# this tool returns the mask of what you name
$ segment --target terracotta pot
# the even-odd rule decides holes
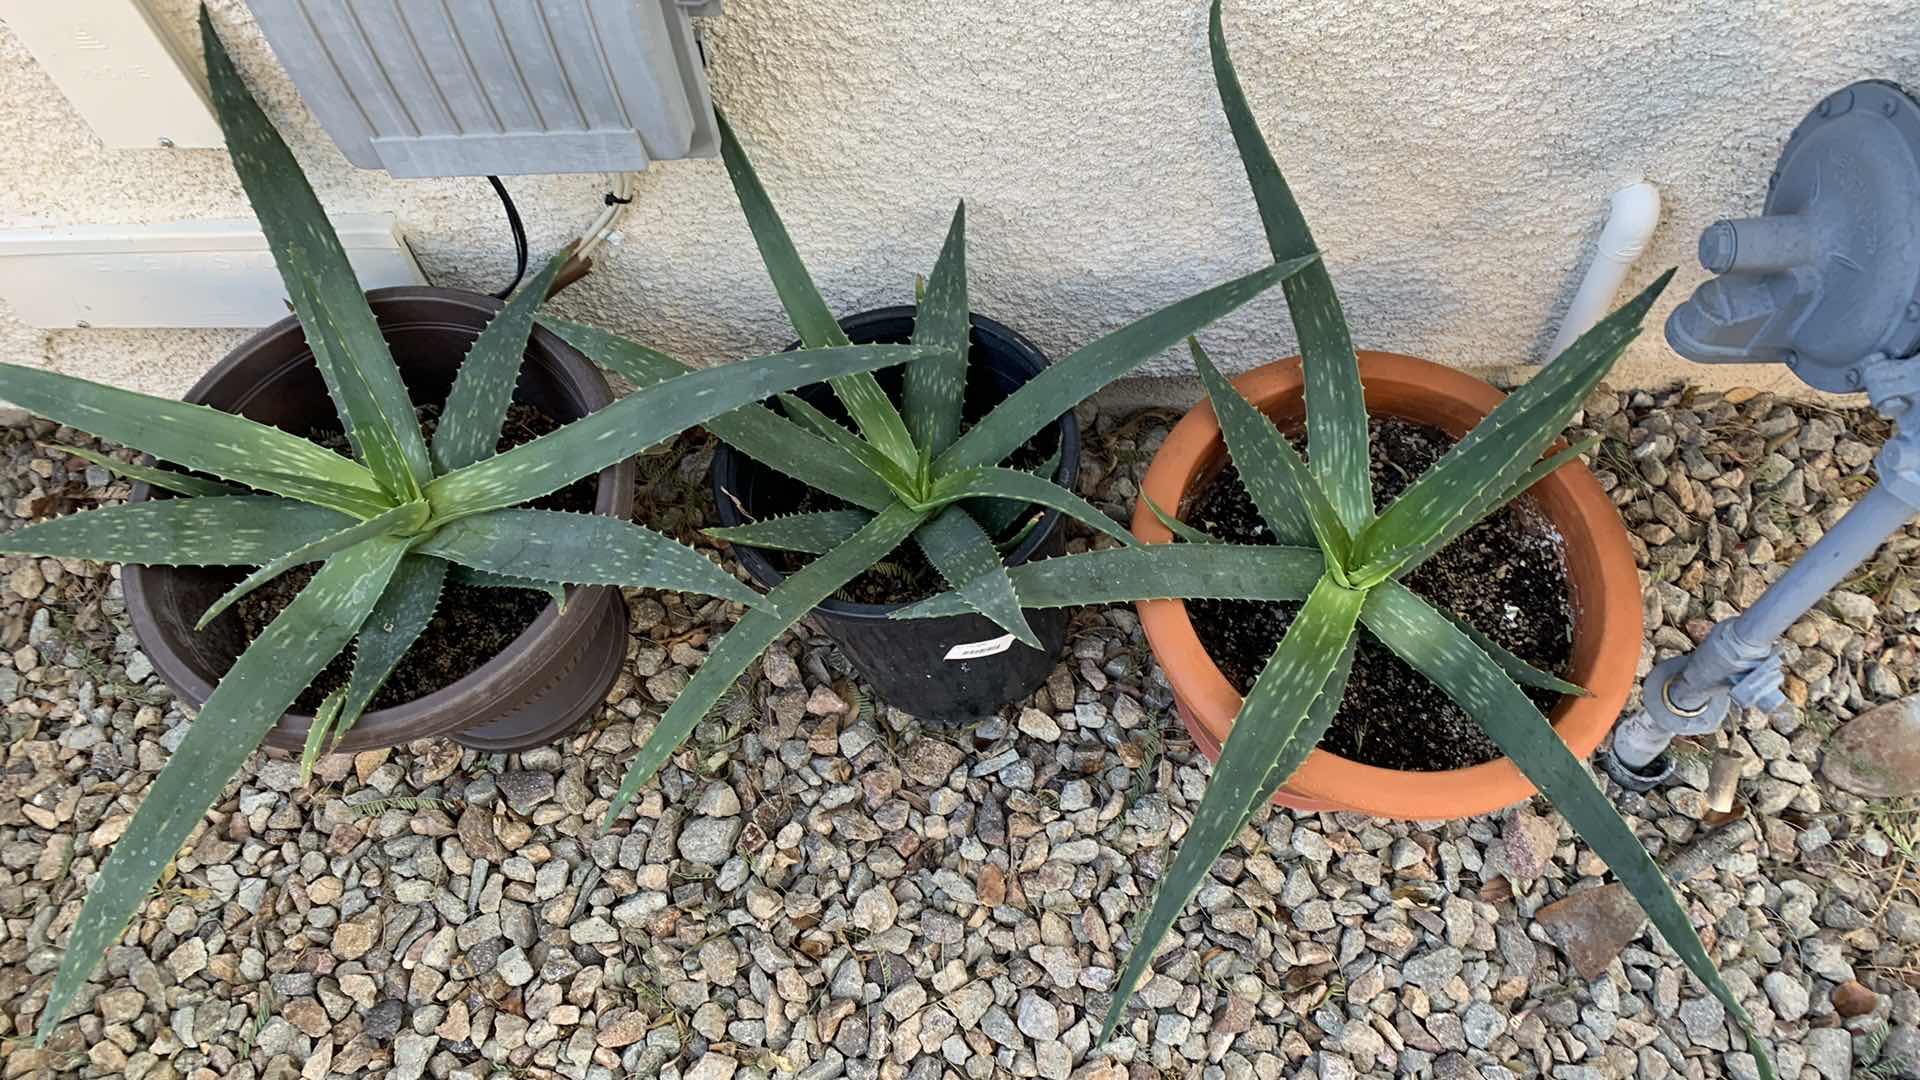
[[[1533,487],[1527,495],[1561,533],[1575,618],[1570,680],[1591,690],[1590,698],[1563,698],[1550,717],[1561,738],[1583,759],[1598,746],[1618,716],[1634,681],[1643,635],[1641,589],[1627,535],[1619,514],[1583,463],[1566,464]],[[1506,758],[1463,769],[1427,772],[1402,771],[1369,766],[1317,749],[1274,798],[1277,804],[1304,811],[1351,810],[1388,818],[1435,820],[1484,814],[1523,800],[1536,791],[1516,766]],[[1465,434],[1503,399],[1503,392],[1466,373],[1406,355],[1361,351],[1358,356],[1370,412],[1432,425],[1457,438]],[[1156,600],[1137,604],[1144,631],[1173,689],[1179,711],[1190,733],[1210,759],[1216,760],[1243,699],[1204,650],[1182,601]],[[1212,406],[1202,401],[1180,421],[1156,455],[1141,489],[1163,508],[1175,508],[1226,464],[1226,451]],[[1240,393],[1284,428],[1305,423],[1300,360],[1296,357],[1263,366],[1233,380]],[[1173,539],[1141,499],[1135,510],[1133,532],[1148,543],[1167,543]]]
[[[602,703],[625,658],[627,611],[617,588],[569,586],[566,611],[551,603],[505,650],[459,681],[410,702],[367,712],[340,742],[340,750],[354,752],[445,734],[484,751],[522,749],[553,741]],[[232,583],[231,575],[213,568],[126,566],[123,579],[130,621],[155,670],[187,701],[200,707],[246,645],[236,610],[226,611],[202,632],[191,629],[200,612]],[[288,317],[241,344],[195,384],[183,398],[302,434],[339,423],[296,318]],[[502,305],[481,294],[440,288],[404,287],[373,290],[367,296],[408,388],[417,401],[444,400],[469,345]],[[607,381],[590,361],[542,327],[534,330],[514,398],[538,406],[559,421],[572,421],[613,402]],[[636,465],[630,459],[598,473],[595,512],[623,518],[630,516]],[[313,717],[290,712],[266,733],[265,746],[299,752]],[[131,501],[154,497],[147,485],[134,485]]]

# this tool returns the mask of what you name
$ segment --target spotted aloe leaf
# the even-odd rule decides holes
[[[926,462],[938,457],[959,433],[965,396],[971,333],[966,264],[965,201],[956,208],[947,238],[917,305],[913,341],[937,350],[936,355],[905,370],[903,399],[908,430]]]
[[[1274,285],[1316,262],[1317,253],[1258,270],[1191,296],[1125,325],[1053,364],[1027,382],[959,437],[934,463],[934,476],[956,470],[1000,463],[1041,429],[1117,378],[1209,324],[1235,310]]]
[[[494,454],[522,365],[537,310],[545,300],[560,269],[572,255],[571,246],[552,257],[543,269],[486,325],[467,352],[439,416],[430,449],[437,471],[447,472],[472,464]]]
[[[739,526],[708,528],[705,535],[732,543],[751,547],[822,555],[852,538],[873,518],[872,514],[857,510],[838,510],[810,512],[770,518]]]
[[[1220,543],[1219,539],[1188,524],[1164,510],[1151,497],[1142,492],[1141,497],[1160,524],[1171,532],[1177,540],[1188,543]]]
[[[1302,601],[1326,569],[1322,553],[1312,548],[1218,543],[1203,545],[1156,544],[1110,549],[1031,562],[1007,570],[1024,607],[1048,608],[1172,598],[1196,598],[1277,601]],[[969,606],[951,592],[907,606],[891,616],[904,619],[940,617],[968,613]]]
[[[1020,501],[1025,503],[1058,509],[1124,544],[1131,545],[1137,543],[1133,536],[1104,513],[1080,497],[1048,479],[1015,469],[992,467],[960,470],[947,473],[934,483],[926,508],[933,509],[966,499],[985,497]]]
[[[188,469],[362,517],[374,516],[396,505],[366,468],[298,436],[219,410],[115,388],[43,370],[0,364],[0,399],[106,440],[137,448]]]
[[[698,551],[674,539],[632,523],[601,515],[525,509],[503,509],[460,519],[441,528],[419,546],[419,552],[492,573],[575,584],[658,588],[700,592],[752,606],[762,599]]]
[[[402,560],[388,586],[355,638],[354,662],[330,738],[335,745],[353,728],[397,666],[430,624],[440,601],[450,565],[446,561],[411,553]]]
[[[449,566],[449,582],[479,588],[499,588],[516,589],[545,593],[562,612],[566,610],[568,599],[567,586],[563,583],[536,579],[482,570],[473,567],[454,564]]]
[[[1535,485],[1560,468],[1591,452],[1603,440],[1593,435],[1549,456],[1532,466],[1516,480],[1498,497],[1483,505],[1479,504],[1452,519],[1441,531],[1423,543],[1416,546],[1399,573],[1405,573],[1426,561],[1492,512],[1517,500]]]
[[[388,493],[401,502],[416,498],[432,477],[431,464],[411,400],[345,252],[298,163],[249,92],[203,6],[199,19],[211,95],[232,162],[259,220],[308,343],[354,449]]]
[[[864,345],[778,354],[690,372],[620,400],[554,432],[433,480],[427,492],[439,519],[443,520],[522,503],[549,493],[691,427],[776,394],[846,373],[868,371],[923,358],[925,350],[911,346]]]
[[[892,490],[853,456],[761,405],[750,405],[705,421],[706,429],[748,457],[823,492],[869,510],[882,510],[895,499]],[[597,328],[544,315],[539,322],[596,363],[643,389],[695,369],[661,352]]]
[[[1344,700],[1357,650],[1357,635],[1350,635],[1347,643],[1319,695],[1315,698],[1297,735],[1272,762],[1262,783],[1254,792],[1245,811],[1243,821],[1250,820],[1260,807],[1268,803],[1289,778],[1304,764],[1305,759],[1324,737]]]
[[[1641,329],[1641,323],[1674,274],[1670,269],[1630,302],[1597,323],[1530,380],[1507,397],[1435,464],[1394,500],[1362,538],[1356,562],[1395,571],[1456,522],[1476,520],[1517,481],[1528,475],[1583,401]]]
[[[160,489],[188,496],[227,496],[248,494],[244,488],[156,466],[121,461],[99,452],[84,448],[44,443],[46,448],[105,468],[115,475],[125,479],[143,482]]]
[[[1002,542],[1002,548],[1008,548],[1008,539],[1024,519],[1030,525],[1038,516],[1034,507],[1030,504],[1004,499],[973,499],[961,504],[989,535]],[[1060,469],[1064,447],[1057,444],[1047,459],[1035,467],[1023,471],[1060,483]]]
[[[1032,649],[1043,647],[1022,611],[1021,601],[992,538],[959,506],[949,506],[915,531],[914,538],[930,562],[952,588],[961,601]]]
[[[327,696],[315,711],[303,742],[300,764],[299,782],[303,785],[309,781],[329,738],[335,730],[346,695],[344,690],[337,690]]]
[[[810,429],[818,436],[834,444],[856,460],[873,475],[880,477],[894,492],[912,492],[917,484],[917,465],[912,471],[900,465],[873,446],[852,433],[796,394],[780,394],[781,407],[790,418]]]
[[[66,941],[63,957],[38,1023],[36,1043],[44,1046],[98,961],[116,941],[172,859],[264,735],[291,706],[321,668],[347,644],[369,614],[406,551],[405,541],[381,537],[335,555],[245,650],[210,695],[88,889],[87,900]]]
[[[832,594],[906,540],[927,515],[897,503],[873,518],[858,534],[789,577],[717,642],[709,655],[662,716],[630,764],[604,820],[608,826],[647,783],[741,674],[778,638]]]
[[[1288,439],[1220,374],[1196,340],[1189,340],[1192,357],[1243,485],[1268,528],[1281,544],[1302,544],[1315,540],[1341,570],[1351,556],[1351,539],[1335,507]]]
[[[1108,1040],[1126,1012],[1129,1000],[1150,966],[1154,952],[1215,861],[1245,823],[1277,763],[1298,765],[1317,743],[1319,733],[1307,731],[1310,709],[1340,662],[1355,627],[1366,594],[1337,585],[1329,576],[1316,585],[1249,693],[1233,725],[1206,792],[1166,874],[1158,886],[1115,987],[1098,1042]]]
[[[1323,262],[1315,262],[1282,284],[1303,358],[1310,464],[1349,532],[1361,531],[1373,518],[1366,409],[1354,345],[1328,270]],[[1256,203],[1272,255],[1277,263],[1316,251],[1311,231],[1253,116],[1225,43],[1220,0],[1214,0],[1210,13],[1209,40],[1217,90]]]
[[[150,565],[258,565],[330,536],[352,525],[355,519],[325,508],[275,496],[245,495],[156,500],[79,512],[0,534],[0,552]]]
[[[1457,615],[1440,611],[1442,616],[1448,619],[1511,679],[1518,684],[1577,697],[1592,696],[1587,689],[1538,669],[1504,647]]]
[[[295,566],[319,561],[375,537],[407,535],[426,521],[428,509],[424,499],[417,499],[377,517],[353,525],[277,555],[224,593],[202,613],[195,625],[195,630],[202,630],[235,602]]]
[[[1773,1076],[1771,1060],[1753,1030],[1753,1022],[1736,995],[1720,975],[1661,870],[1606,797],[1583,762],[1575,757],[1544,717],[1494,661],[1448,619],[1402,585],[1391,581],[1369,592],[1362,615],[1366,628],[1398,655],[1437,684],[1477,722],[1616,874],[1682,961],[1742,1027],[1763,1076]]]
[[[849,340],[826,305],[752,165],[723,114],[716,110],[722,157],[769,276],[803,345],[808,349],[849,345]],[[828,380],[864,438],[903,470],[917,466],[918,452],[896,407],[870,373],[856,372]]]

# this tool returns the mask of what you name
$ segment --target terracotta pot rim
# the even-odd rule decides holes
[[[1563,699],[1550,715],[1556,729],[1578,757],[1590,754],[1606,736],[1630,692],[1637,669],[1643,635],[1639,579],[1629,540],[1617,510],[1583,463],[1573,462],[1552,473],[1528,494],[1562,536],[1575,609],[1575,640],[1571,679],[1592,691],[1589,697]],[[1316,748],[1275,801],[1300,809],[1349,809],[1385,817],[1434,821],[1486,813],[1528,798],[1535,789],[1507,758],[1463,769],[1419,773],[1369,766]],[[1455,368],[1404,355],[1361,350],[1358,356],[1371,410],[1439,426],[1457,436],[1505,397],[1500,390]],[[1144,631],[1173,688],[1188,726],[1208,756],[1216,758],[1242,699],[1203,648],[1182,600],[1157,600],[1137,604]],[[1145,504],[1148,496],[1172,513],[1182,506],[1188,489],[1226,455],[1212,406],[1203,400],[1182,418],[1156,454],[1143,483],[1131,528],[1146,543],[1171,543],[1172,536]],[[1300,359],[1293,357],[1250,370],[1233,381],[1237,389],[1264,412],[1300,415]]]

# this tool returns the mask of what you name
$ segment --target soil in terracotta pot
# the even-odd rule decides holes
[[[527,590],[470,586],[448,581],[431,622],[371,702],[370,710],[398,706],[446,687],[473,672],[500,653],[539,616],[550,601],[544,593]],[[284,609],[310,580],[320,564],[309,564],[289,571],[246,596],[233,606],[250,642]],[[498,448],[503,451],[558,429],[561,424],[534,406],[517,403],[510,406]],[[294,712],[312,714],[331,692],[346,687],[351,674],[353,650],[349,648],[333,659],[294,703]],[[597,479],[589,477],[527,505],[540,509],[593,512]],[[313,440],[343,453],[350,452],[343,434],[315,431]],[[419,411],[424,434],[430,439],[437,422],[437,406],[422,406]],[[236,570],[234,580],[239,581],[246,571]]]
[[[1454,613],[1538,669],[1564,676],[1571,653],[1572,608],[1560,540],[1548,522],[1524,500],[1488,517],[1406,577],[1403,582],[1438,608]],[[1502,756],[1495,743],[1439,688],[1363,630],[1343,703],[1319,747],[1346,758],[1379,767],[1410,771],[1434,771],[1474,766]],[[1298,603],[1198,600],[1187,603],[1200,642],[1231,683],[1243,694],[1249,690],[1299,609]],[[1454,441],[1440,430],[1400,419],[1371,420],[1372,476],[1376,507],[1383,507],[1443,456]],[[1244,544],[1274,542],[1230,464],[1191,498],[1184,520],[1216,536]],[[1551,691],[1522,688],[1545,713],[1561,696]]]

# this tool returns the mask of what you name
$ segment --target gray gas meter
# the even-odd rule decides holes
[[[719,0],[255,0],[248,0],[257,21],[313,112],[354,166],[387,170],[396,177],[637,171],[652,161],[714,155],[718,136],[692,15],[719,14]]]
[[[1643,683],[1641,709],[1620,722],[1603,765],[1624,786],[1643,789],[1664,780],[1674,771],[1665,750],[1674,736],[1713,732],[1735,706],[1770,711],[1785,706],[1777,638],[1920,510],[1920,103],[1893,83],[1868,80],[1840,89],[1820,102],[1792,133],[1771,176],[1763,216],[1715,223],[1700,238],[1700,262],[1715,275],[1673,311],[1667,323],[1667,340],[1680,355],[1699,362],[1780,362],[1815,390],[1865,393],[1873,407],[1895,423],[1895,433],[1876,455],[1877,482],[1745,612],[1716,626],[1696,650],[1656,664]]]
[[[1920,350],[1920,164],[1920,105],[1893,83],[1863,80],[1826,97],[1793,131],[1771,176],[1762,217],[1718,221],[1700,239],[1700,262],[1715,275],[1669,317],[1666,334],[1677,353],[1699,362],[1780,362],[1815,389],[1844,393],[1865,390],[1864,362],[1869,356],[1907,357]]]

